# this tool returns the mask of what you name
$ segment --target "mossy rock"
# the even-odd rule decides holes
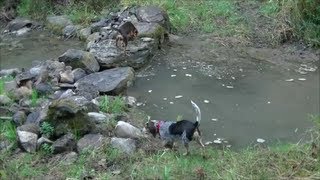
[[[88,133],[94,131],[96,125],[90,119],[87,114],[89,112],[98,112],[99,108],[94,104],[85,98],[81,96],[74,96],[63,99],[54,100],[50,106],[49,105],[48,116],[46,122],[50,123],[55,129],[54,136],[59,137],[69,132],[79,135],[83,135]]]

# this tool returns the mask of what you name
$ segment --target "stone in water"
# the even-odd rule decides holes
[[[290,82],[294,81],[294,79],[287,79],[284,81]]]
[[[231,86],[226,86],[226,88],[227,88],[231,89],[235,87]]]
[[[176,75],[174,74],[172,75],[170,76],[172,77],[176,77]]]
[[[213,121],[218,121],[218,119],[214,118],[210,119]]]
[[[208,141],[204,144],[207,145],[209,145],[213,143],[212,141]]]
[[[166,101],[167,99],[168,98],[164,98],[162,99]]]
[[[266,141],[264,139],[260,138],[258,138],[257,141],[259,143],[264,143]]]
[[[305,81],[307,79],[303,78],[298,78],[299,81]]]
[[[153,91],[151,90],[147,91],[150,93]]]
[[[223,142],[219,139],[215,140],[214,139],[214,143],[217,144],[221,144]]]
[[[185,74],[185,76],[189,77],[193,77],[192,76],[191,74]]]
[[[210,101],[208,100],[204,100],[204,103],[208,104]]]
[[[178,95],[174,97],[176,98],[176,99],[184,97],[182,95]]]
[[[173,102],[169,102],[171,104],[175,104]]]

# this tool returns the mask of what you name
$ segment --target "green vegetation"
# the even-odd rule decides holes
[[[65,14],[70,17],[70,18],[74,23],[87,25],[93,21],[91,20],[97,19],[97,17],[101,15],[102,10],[106,9],[111,10],[117,6],[117,0],[90,0],[68,1],[60,1],[60,2],[53,0],[21,0],[21,1],[18,7],[18,14],[21,16],[32,17],[30,18],[43,20],[49,15],[54,15]]]
[[[320,1],[316,0],[299,0],[295,1],[291,0],[271,0],[264,3],[260,10],[264,15],[269,17],[275,19],[276,23],[276,29],[284,36],[293,36],[302,39],[306,42],[314,46],[320,46]]]
[[[38,92],[36,90],[32,90],[31,99],[31,106],[35,107],[37,105],[39,98]]]
[[[0,140],[3,139],[5,139],[11,142],[11,143],[15,143],[16,141],[16,136],[17,138],[16,132],[16,128],[14,124],[12,122],[3,120],[0,119]]]
[[[213,32],[217,35],[224,36],[242,36],[247,33],[246,24],[245,20],[239,15],[236,9],[235,1],[229,0],[221,0],[211,1],[207,0],[193,1],[188,1],[178,0],[174,1],[168,0],[123,0],[121,4],[128,5],[138,4],[141,5],[157,5],[161,7],[166,10],[169,16],[171,22],[174,28],[181,32],[186,32],[194,30],[198,30],[209,33]]]
[[[42,135],[43,133],[46,137],[50,138],[53,134],[54,132],[54,128],[50,123],[46,122],[43,122],[40,127],[40,131]]]
[[[122,112],[126,111],[126,107],[124,101],[122,97],[118,96],[114,97],[111,101],[110,98],[108,96],[104,96],[102,100],[99,103],[100,110],[107,113],[121,114]]]
[[[46,143],[41,145],[41,149],[43,150],[45,154],[49,154],[47,155],[53,154],[53,147],[50,145]]]

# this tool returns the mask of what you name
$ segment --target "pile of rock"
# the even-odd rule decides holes
[[[79,152],[89,148],[98,148],[109,144],[114,147],[120,149],[129,154],[133,153],[137,147],[137,140],[142,138],[143,134],[140,129],[122,120],[118,121],[111,136],[106,133],[106,126],[112,117],[116,119],[114,114],[108,114],[99,110],[100,95],[117,95],[124,94],[127,88],[133,83],[135,70],[143,66],[149,60],[159,44],[164,41],[170,26],[168,16],[160,8],[149,6],[151,7],[130,8],[94,23],[90,27],[82,28],[75,26],[64,16],[47,17],[47,26],[57,32],[62,33],[66,37],[78,37],[88,42],[87,51],[70,49],[55,59],[45,61],[27,70],[11,69],[0,71],[0,78],[11,76],[15,78],[4,82],[5,93],[0,95],[0,108],[1,114],[13,114],[12,120],[17,127],[18,142],[22,150],[29,152],[35,152],[44,144],[49,144],[53,153],[66,153],[67,159],[72,159],[77,154],[67,152]],[[116,46],[113,37],[115,33],[110,27],[111,20],[115,23],[121,24],[126,21],[132,21],[139,31],[139,38],[132,42],[130,41],[127,50],[130,52],[126,54]],[[7,32],[17,32],[24,28],[32,28],[37,27],[34,22],[16,19],[8,25]],[[135,97],[123,97],[127,107],[135,106]],[[55,130],[49,135],[42,129],[45,122]],[[81,136],[80,140],[76,141],[75,136]],[[49,97],[40,100],[38,96]]]

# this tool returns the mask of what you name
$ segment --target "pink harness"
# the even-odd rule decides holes
[[[165,121],[158,121],[156,125],[156,132],[159,133],[160,127],[164,122]]]

